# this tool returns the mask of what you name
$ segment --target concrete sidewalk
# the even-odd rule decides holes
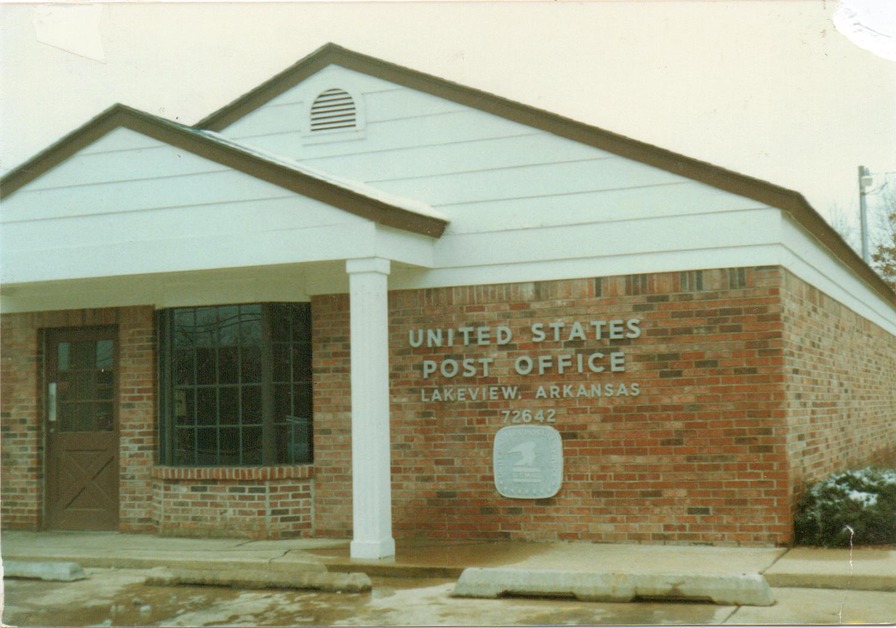
[[[452,544],[399,541],[396,558],[376,561],[351,560],[348,540],[314,539],[268,540],[171,538],[145,534],[85,532],[41,532],[7,531],[0,536],[0,552],[4,561],[33,562],[74,562],[86,567],[197,569],[212,570],[223,575],[265,570],[279,572],[361,572],[371,576],[457,578],[468,568],[538,572],[594,573],[639,575],[686,574],[705,576],[732,574],[762,574],[771,587],[786,587],[896,591],[896,551],[889,549],[831,550],[803,548],[736,548],[728,547],[508,542]]]

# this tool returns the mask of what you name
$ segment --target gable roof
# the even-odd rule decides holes
[[[0,200],[116,127],[130,128],[296,192],[386,225],[439,238],[448,221],[412,201],[392,198],[370,188],[341,181],[229,142],[216,133],[329,65],[341,66],[492,114],[676,174],[784,211],[895,308],[896,293],[845,241],[798,192],[552,113],[340,47],[329,43],[192,126],[188,127],[118,104],[0,178]]]
[[[384,225],[433,237],[440,237],[449,221],[421,202],[390,195],[360,183],[340,179],[237,144],[213,132],[176,123],[120,104],[116,104],[30,159],[0,179],[0,199],[5,198],[84,148],[115,129],[126,128],[302,195]]]
[[[198,122],[196,127],[217,131],[225,128],[329,65],[336,65],[442,98],[523,124],[685,177],[731,193],[749,198],[784,211],[890,303],[896,305],[896,293],[844,240],[808,202],[801,193],[777,185],[549,112],[353,51],[331,43],[325,45],[290,67]]]

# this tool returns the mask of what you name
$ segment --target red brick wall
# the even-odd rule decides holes
[[[313,533],[313,469],[310,465],[250,468],[239,467],[201,468],[156,467],[153,471],[154,478],[153,497],[158,514],[158,532],[163,535],[179,536],[273,538],[308,536]]]
[[[2,338],[2,454],[2,521],[5,528],[37,529],[42,525],[44,466],[44,436],[41,371],[42,365],[41,330],[51,328],[117,325],[119,330],[120,442],[120,529],[130,531],[153,529],[150,468],[156,455],[155,426],[155,348],[153,313],[152,307],[129,307],[2,315],[0,319]]]
[[[390,294],[393,510],[395,537],[672,542],[762,544],[787,542],[791,532],[788,487],[779,269],[755,268],[397,292]],[[346,534],[351,526],[349,436],[348,299],[342,296],[314,299],[316,502],[317,534]],[[492,440],[503,424],[503,409],[553,409],[564,444],[564,483],[554,498],[538,500],[508,499],[497,494],[492,479]],[[626,372],[552,375],[543,379],[515,374],[511,366],[518,356],[603,351],[625,351]],[[609,320],[640,318],[640,338],[534,343],[528,329],[536,322]],[[506,346],[411,347],[407,335],[411,328],[510,326],[515,338]],[[421,399],[421,386],[478,386],[518,384],[522,399],[511,401],[432,401]],[[625,397],[533,399],[538,383],[560,385],[639,383],[640,394]],[[424,359],[494,358],[490,375],[465,378],[421,377]]]
[[[156,522],[150,497],[152,493],[151,469],[158,457],[156,418],[159,414],[156,400],[157,380],[156,343],[153,307],[121,308],[119,319],[119,382],[120,478],[119,489],[120,513],[119,530],[133,532],[154,530]]]
[[[42,526],[44,467],[41,330],[62,327],[117,326],[119,357],[119,529],[123,531],[160,531],[165,534],[242,536],[275,538],[310,534],[312,527],[312,472],[311,467],[246,469],[174,469],[154,466],[157,458],[156,349],[153,307],[135,307],[3,315],[2,320],[2,477],[2,520],[4,528],[38,529]]]
[[[350,390],[350,315],[348,295],[329,295],[312,298],[312,342],[314,413],[315,527],[317,536],[350,537],[352,533],[352,504]]]
[[[39,373],[40,365],[38,335],[28,315],[3,315],[0,319],[0,345],[2,389],[0,396],[0,506],[0,519],[4,528],[38,529],[41,521],[43,493],[43,430],[39,420],[40,412],[39,395],[40,387]]]
[[[814,482],[832,473],[869,464],[896,465],[896,338],[851,310],[790,273],[785,273],[783,282],[785,386],[789,410],[788,448],[790,453],[793,489],[798,495],[806,482]]]
[[[896,404],[896,339],[780,268],[753,268],[395,292],[390,294],[393,510],[395,537],[758,544],[789,542],[793,497],[803,484],[837,470],[872,463],[893,463],[896,453],[893,410]],[[314,297],[315,466],[250,469],[176,469],[156,466],[155,340],[152,307],[3,315],[2,322],[2,519],[4,528],[40,528],[44,461],[41,391],[41,329],[117,324],[119,333],[121,503],[120,528],[125,531],[158,530],[165,534],[266,537],[351,535],[351,492],[349,296]],[[564,447],[563,487],[552,499],[522,500],[500,497],[493,484],[492,443],[506,410],[553,410]],[[518,375],[512,365],[522,356],[596,353],[625,352],[625,372]],[[639,318],[640,337],[533,341],[532,324],[549,323]],[[466,327],[509,327],[514,337],[507,345],[410,346],[409,330]],[[473,400],[432,401],[433,388],[518,385],[520,398],[509,401]],[[623,397],[535,399],[538,384],[576,387],[625,383],[630,393]],[[467,377],[423,376],[423,360],[491,358],[490,373]]]

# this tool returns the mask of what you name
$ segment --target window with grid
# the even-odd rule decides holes
[[[301,464],[312,462],[311,317],[309,303],[277,303],[178,308],[159,311],[160,351],[160,380],[162,408],[160,460],[165,464],[188,466],[211,466]]]

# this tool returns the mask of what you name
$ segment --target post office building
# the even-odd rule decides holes
[[[799,193],[541,110],[329,44],[191,127],[121,105],[107,109],[2,178],[2,523],[5,529],[88,529],[198,536],[350,538],[353,557],[390,557],[398,539],[576,541],[772,545],[791,542],[793,508],[806,483],[851,466],[890,462],[896,457],[896,308],[894,292],[848,247]]]

